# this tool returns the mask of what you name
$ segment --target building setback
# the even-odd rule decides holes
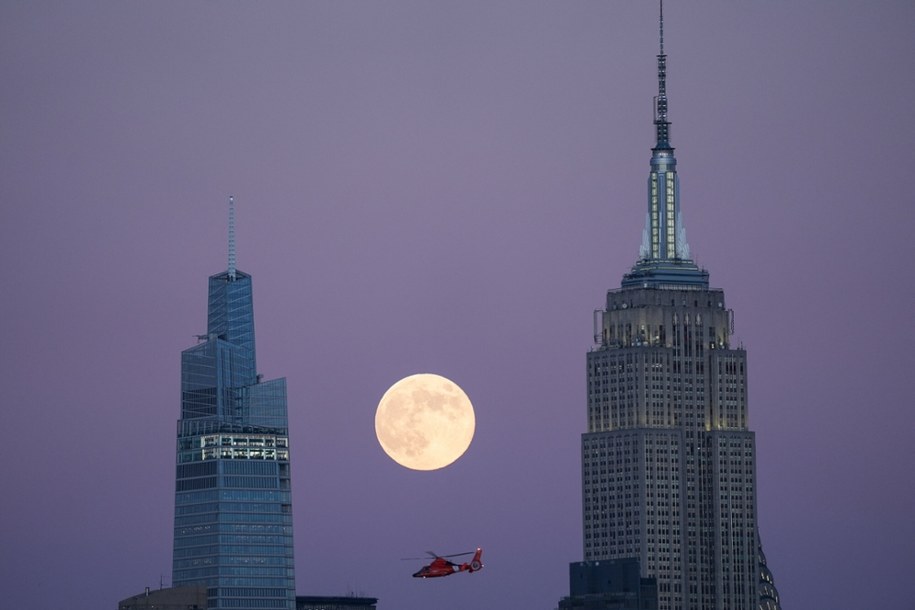
[[[731,344],[733,317],[721,289],[709,287],[709,274],[691,259],[681,213],[676,159],[670,142],[662,9],[660,21],[660,51],[657,57],[659,90],[654,102],[656,139],[650,162],[646,221],[639,257],[618,288],[608,290],[605,307],[595,313],[595,345],[587,355],[587,432],[582,435],[583,536],[584,561],[638,559],[642,576],[656,579],[659,610],[749,610],[761,607],[761,547],[758,539],[755,434],[748,429],[746,351]],[[770,575],[766,579],[767,610],[779,608]]]
[[[295,610],[295,596],[289,448],[285,378],[265,381],[256,370],[252,277],[235,268],[234,227],[234,204],[230,198],[229,263],[227,271],[211,276],[208,282],[208,321],[206,334],[198,336],[198,344],[181,352],[181,415],[177,425],[177,443],[173,570],[173,586],[205,585],[210,609],[255,610],[272,609]]]

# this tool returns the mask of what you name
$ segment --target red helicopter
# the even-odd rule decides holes
[[[426,552],[435,559],[429,564],[424,566],[412,575],[416,578],[427,578],[442,577],[465,571],[471,573],[478,571],[484,567],[481,561],[482,549],[478,547],[475,552],[470,552],[441,556],[429,551]],[[473,557],[470,562],[456,564],[446,558],[471,555],[472,553]]]

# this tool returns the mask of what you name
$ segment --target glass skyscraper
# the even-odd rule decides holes
[[[748,428],[746,351],[731,342],[733,319],[721,289],[709,287],[708,273],[691,259],[682,220],[676,161],[670,141],[662,12],[658,70],[659,90],[655,102],[656,142],[651,155],[645,228],[639,258],[617,289],[608,290],[605,307],[595,313],[595,345],[587,355],[587,432],[582,435],[583,539],[585,561],[638,558],[643,576],[656,579],[659,610],[777,610],[779,601],[758,538],[755,434]]]
[[[295,610],[295,592],[288,428],[285,378],[263,381],[256,367],[252,285],[251,276],[235,269],[233,223],[230,215],[230,255],[229,270],[209,277],[207,334],[198,336],[198,344],[181,352],[181,415],[177,425],[176,487],[172,585],[204,584],[207,588],[208,608],[242,610],[267,608]]]

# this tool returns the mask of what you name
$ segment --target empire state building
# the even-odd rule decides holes
[[[638,558],[642,576],[656,579],[659,610],[745,610],[780,607],[758,540],[755,434],[748,428],[746,351],[732,344],[733,318],[721,289],[709,287],[709,274],[691,259],[682,218],[676,160],[670,138],[662,11],[660,22],[660,50],[657,59],[659,89],[654,102],[655,143],[650,160],[645,227],[639,258],[617,288],[608,291],[604,308],[595,312],[595,345],[587,355],[587,432],[582,435],[583,538],[585,562]]]

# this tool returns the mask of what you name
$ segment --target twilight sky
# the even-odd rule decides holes
[[[238,267],[253,275],[259,368],[266,378],[288,378],[298,593],[316,595],[363,594],[380,598],[379,609],[553,608],[568,589],[568,563],[582,559],[579,436],[585,429],[585,354],[591,346],[592,315],[637,257],[643,223],[655,93],[656,3],[619,0],[535,0],[235,2],[52,2],[9,0],[0,5],[0,377],[4,441],[0,445],[0,590],[8,609],[114,609],[118,600],[170,580],[179,356],[206,327],[206,277],[226,268],[226,198],[238,199]],[[915,419],[912,396],[914,187],[915,5],[908,0],[692,1],[665,6],[669,96],[684,215],[692,252],[736,312],[736,338],[748,349],[751,428],[757,433],[759,508],[762,539],[785,608],[911,608],[911,569],[915,562]],[[445,470],[422,473],[398,467],[378,446],[373,430],[376,403],[393,381],[416,372],[437,372],[459,383],[476,405],[477,434],[467,454]],[[419,566],[400,557],[468,550],[483,545],[486,570],[431,582],[409,578]]]

